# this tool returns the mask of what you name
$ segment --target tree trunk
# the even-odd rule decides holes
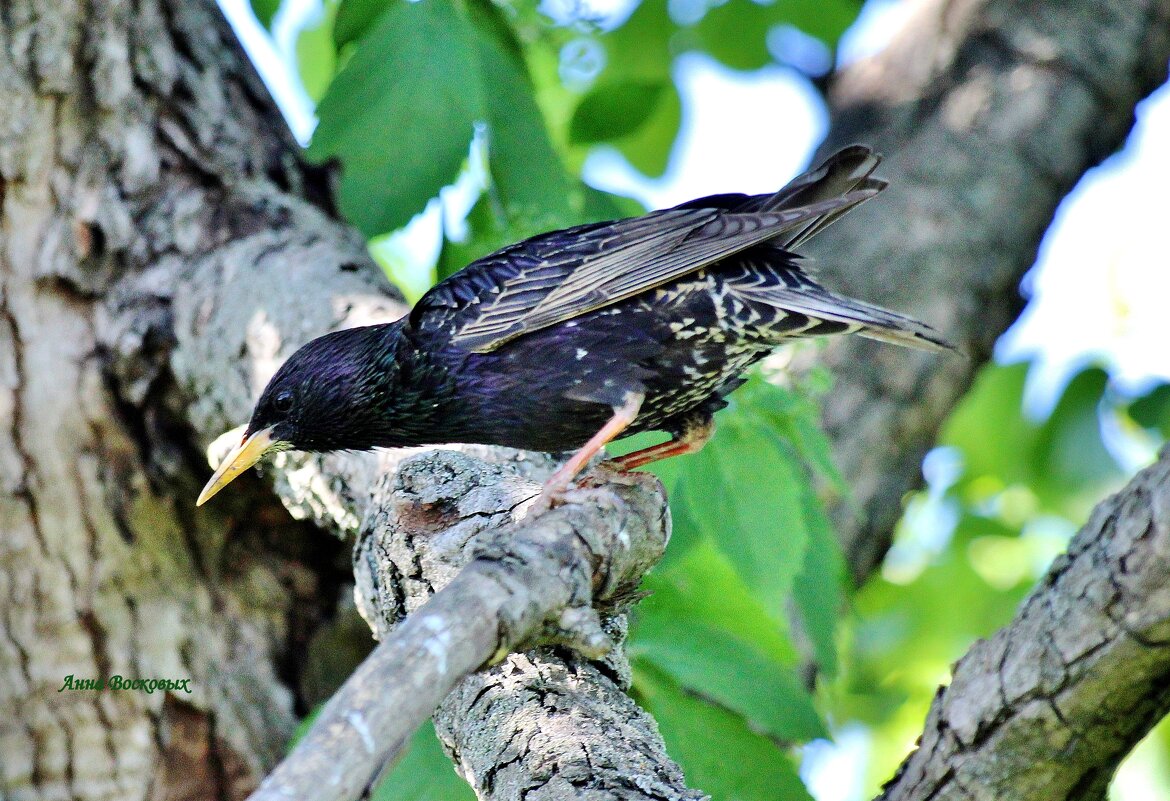
[[[316,176],[302,168],[280,118],[213,3],[126,2],[48,3],[20,0],[0,6],[0,231],[0,416],[6,433],[0,436],[0,581],[5,599],[0,637],[0,794],[15,799],[241,798],[284,751],[297,716],[293,691],[305,638],[336,603],[350,561],[341,542],[291,518],[255,479],[211,509],[195,511],[192,501],[208,471],[187,418],[189,394],[178,392],[169,364],[175,299],[188,291],[180,278],[194,257],[266,239],[278,242],[299,214],[315,220],[295,231],[301,251],[317,247],[365,268],[363,243],[297,197],[325,195]],[[111,678],[176,680],[181,686],[149,693],[111,687]],[[264,337],[259,305],[249,336]],[[88,679],[104,682],[104,690],[76,689]],[[233,264],[253,270],[248,258]]]

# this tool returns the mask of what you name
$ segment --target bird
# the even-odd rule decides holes
[[[714,433],[713,417],[753,364],[794,338],[851,333],[891,343],[934,351],[954,349],[935,329],[906,316],[832,292],[816,282],[796,249],[846,213],[886,189],[887,182],[873,175],[881,157],[862,144],[840,149],[771,195],[718,194],[631,218],[582,225],[537,235],[481,258],[435,285],[398,321],[331,332],[307,342],[284,362],[263,390],[242,435],[196,499],[200,506],[268,453],[292,449],[315,452],[473,443],[571,455],[544,484],[544,497],[557,499],[606,444],[621,436],[652,430],[667,432],[670,440],[609,461],[612,468],[627,470],[701,449]]]

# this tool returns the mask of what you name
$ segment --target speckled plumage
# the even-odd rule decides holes
[[[946,345],[928,327],[902,316],[830,293],[807,276],[792,249],[886,185],[870,176],[879,161],[868,149],[857,146],[840,151],[772,196],[720,195],[636,218],[557,231],[517,243],[476,262],[433,288],[401,322],[333,333],[307,344],[280,369],[258,403],[249,431],[273,425],[276,438],[308,451],[472,442],[560,452],[582,446],[632,396],[642,400],[628,433],[657,428],[677,433],[707,421],[749,366],[788,338],[850,332],[913,346],[936,348]]]

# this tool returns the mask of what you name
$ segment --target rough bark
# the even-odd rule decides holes
[[[356,797],[453,689],[436,719],[437,730],[482,798],[577,798],[591,790],[611,799],[698,798],[685,788],[680,770],[667,758],[655,726],[610,677],[629,674],[621,653],[612,651],[597,665],[544,647],[513,655],[516,647],[545,640],[570,644],[576,653],[594,651],[611,641],[593,608],[627,600],[666,546],[667,512],[659,483],[647,475],[576,492],[572,503],[534,517],[526,513],[541,484],[524,478],[514,463],[491,464],[457,452],[438,451],[411,458],[385,482],[385,501],[363,524],[356,556],[359,606],[383,642],[324,709],[305,738],[264,783],[253,799],[300,798],[339,801]],[[503,658],[502,664],[466,679],[484,664]],[[622,620],[610,619],[609,632],[621,633]]]
[[[464,679],[437,710],[436,730],[466,779],[483,799],[695,799],[703,795],[686,789],[681,772],[667,756],[654,721],[627,696],[630,669],[620,646],[625,628],[624,616],[615,610],[627,603],[645,571],[659,560],[670,520],[657,481],[645,475],[574,494],[575,518],[588,522],[576,528],[587,541],[609,536],[619,544],[608,556],[594,545],[585,569],[594,580],[593,595],[603,610],[607,635],[618,645],[603,660],[589,661],[562,647],[542,647],[507,656],[500,664]],[[360,605],[380,634],[450,580],[471,555],[507,551],[513,536],[510,520],[523,512],[554,465],[547,459],[516,461],[508,451],[476,449],[489,462],[443,451],[405,465],[388,500],[364,526],[355,555]],[[588,637],[589,626],[581,627],[581,607],[569,603],[564,620],[552,624],[546,636],[570,644]],[[559,510],[534,522],[538,529],[550,525]]]
[[[837,378],[823,417],[853,500],[839,508],[834,518],[856,581],[861,581],[882,561],[906,492],[920,482],[921,458],[934,443],[940,426],[1022,307],[1019,285],[1060,202],[1086,171],[1120,148],[1133,125],[1135,105],[1165,81],[1170,60],[1170,1],[1050,0],[931,0],[919,3],[914,16],[887,49],[834,77],[829,97],[832,126],[824,150],[855,141],[870,143],[887,156],[880,173],[892,181],[890,189],[812,243],[829,284],[852,294],[908,312],[935,325],[964,350],[968,358],[940,359],[853,338],[833,342],[824,360]]]
[[[989,640],[979,642],[956,664],[952,681],[933,703],[920,744],[882,794],[882,801],[979,801],[1008,798],[1044,801],[1100,799],[1119,762],[1170,709],[1170,447],[1155,465],[1143,471],[1118,494],[1101,503],[1008,625]]]

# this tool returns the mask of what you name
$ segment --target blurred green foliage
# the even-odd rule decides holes
[[[815,374],[799,387],[758,372],[718,416],[717,435],[701,453],[653,466],[670,492],[675,533],[665,560],[645,582],[651,595],[633,611],[630,645],[636,698],[655,715],[669,749],[691,782],[718,801],[809,798],[797,772],[794,747],[845,725],[865,724],[872,731],[867,795],[889,777],[912,744],[934,692],[971,641],[1001,626],[1095,501],[1132,471],[1115,460],[1101,424],[1138,439],[1170,435],[1170,390],[1163,386],[1132,402],[1111,392],[1106,371],[1092,367],[1073,377],[1050,413],[1032,417],[1023,410],[1028,364],[988,367],[945,428],[939,448],[927,463],[931,486],[913,497],[884,570],[851,598],[843,562],[823,502],[847,495],[818,422],[818,396],[829,383]],[[541,231],[643,211],[636,203],[589,188],[579,177],[587,152],[598,144],[612,146],[648,177],[661,175],[668,166],[683,114],[673,65],[680,54],[699,51],[735,70],[754,70],[784,58],[772,34],[792,28],[832,49],[860,10],[859,0],[737,0],[633,3],[625,15],[589,18],[585,6],[460,0],[325,0],[323,14],[297,35],[297,70],[320,118],[307,155],[341,163],[340,204],[344,214],[373,240],[373,252],[412,300],[431,284],[500,246]],[[472,798],[427,726],[375,795],[381,801]],[[458,233],[445,229],[436,264],[416,264],[393,235],[457,180],[471,187],[472,202]],[[267,26],[279,9],[279,0],[252,0],[257,16]],[[644,436],[625,441],[624,451],[650,443]]]
[[[275,16],[282,4],[282,0],[251,0],[251,7],[261,25],[267,28],[271,28]]]
[[[1164,438],[1170,438],[1170,385],[1163,384],[1155,387],[1146,394],[1134,400],[1128,407],[1128,415],[1135,424],[1141,427],[1154,432]]]
[[[387,778],[371,793],[371,801],[475,801],[476,795],[469,785],[455,773],[450,760],[444,752],[436,736],[433,726],[428,722],[416,732],[406,752]]]
[[[864,796],[872,796],[913,746],[937,687],[948,682],[950,667],[979,638],[988,636],[1011,619],[1023,598],[1085,520],[1091,506],[1122,485],[1140,463],[1151,460],[1170,408],[1160,404],[1169,395],[1163,386],[1134,401],[1111,387],[1104,369],[1088,366],[1070,378],[1049,412],[1028,414],[1024,396],[1030,363],[987,366],[943,429],[939,448],[926,460],[929,488],[911,498],[883,570],[856,594],[849,636],[850,663],[832,694],[834,718],[863,723],[870,728],[870,749]],[[1153,736],[1154,747],[1169,755],[1166,732]]]

